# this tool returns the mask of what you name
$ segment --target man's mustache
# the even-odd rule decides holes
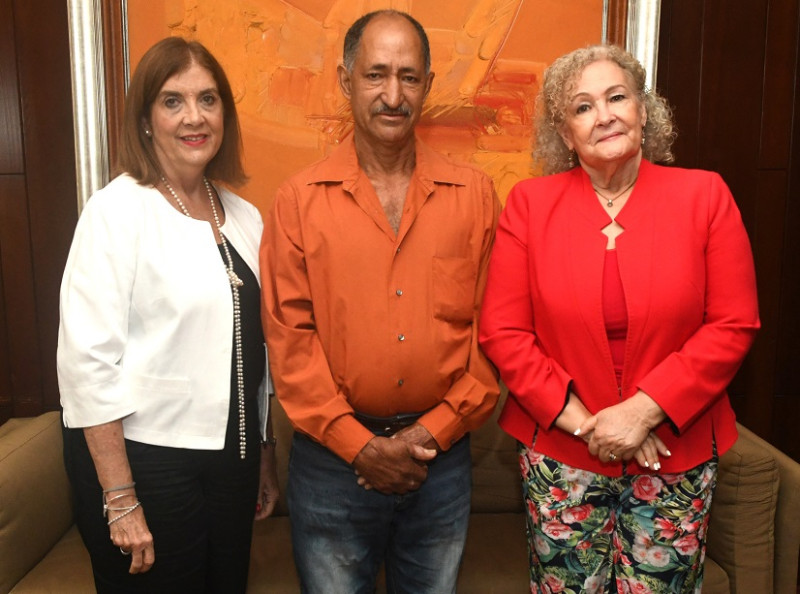
[[[390,115],[409,116],[411,113],[411,109],[406,106],[401,106],[397,108],[392,108],[384,104],[373,110],[372,115]]]

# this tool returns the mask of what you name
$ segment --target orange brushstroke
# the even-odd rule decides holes
[[[557,56],[576,47],[601,41],[603,0],[339,0],[128,0],[130,60],[134,66],[146,49],[166,35],[180,35],[202,41],[220,61],[232,82],[241,121],[249,183],[238,190],[265,212],[277,187],[289,175],[323,156],[352,126],[349,110],[338,89],[336,76],[345,30],[358,16],[372,9],[391,8],[408,11],[426,27],[430,40],[436,78],[418,130],[421,137],[441,152],[483,168],[493,178],[501,201],[516,181],[540,172],[530,157],[535,96],[546,65]]]

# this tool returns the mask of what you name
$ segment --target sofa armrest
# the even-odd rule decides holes
[[[10,420],[0,428],[0,592],[9,591],[31,568],[37,564],[66,532],[73,523],[73,514],[70,489],[63,463],[63,449],[60,416],[58,412],[50,412],[35,418]]]
[[[774,457],[762,440],[739,425],[739,438],[730,450],[720,457],[718,481],[711,508],[707,547],[707,555],[721,566],[729,578],[731,592],[735,594],[766,593],[772,592],[773,583],[775,515],[778,499],[779,471]]]
[[[747,435],[749,439],[757,440],[775,459],[780,477],[775,522],[775,560],[774,593],[795,592],[797,587],[798,569],[798,556],[800,552],[800,497],[800,464],[744,427],[739,426],[740,435]]]

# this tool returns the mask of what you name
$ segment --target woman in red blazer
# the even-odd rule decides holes
[[[671,162],[670,146],[674,137],[670,112],[663,99],[644,89],[645,72],[633,56],[613,46],[594,46],[561,57],[546,71],[539,100],[536,155],[552,175],[523,181],[511,191],[498,228],[481,315],[480,341],[485,352],[497,366],[510,392],[499,424],[520,442],[520,459],[528,516],[532,592],[570,591],[699,592],[709,507],[716,479],[717,457],[736,441],[735,417],[725,391],[750,346],[759,325],[753,262],[747,235],[731,193],[717,173],[656,166],[653,161]]]

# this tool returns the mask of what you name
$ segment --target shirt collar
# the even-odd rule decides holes
[[[311,177],[307,179],[307,184],[336,183],[341,183],[347,188],[351,187],[358,178],[361,172],[355,150],[353,134],[349,134],[332,152],[315,167]],[[469,173],[462,167],[456,166],[428,146],[415,136],[416,156],[416,165],[414,174],[429,191],[433,191],[435,184],[456,185],[467,185]]]

